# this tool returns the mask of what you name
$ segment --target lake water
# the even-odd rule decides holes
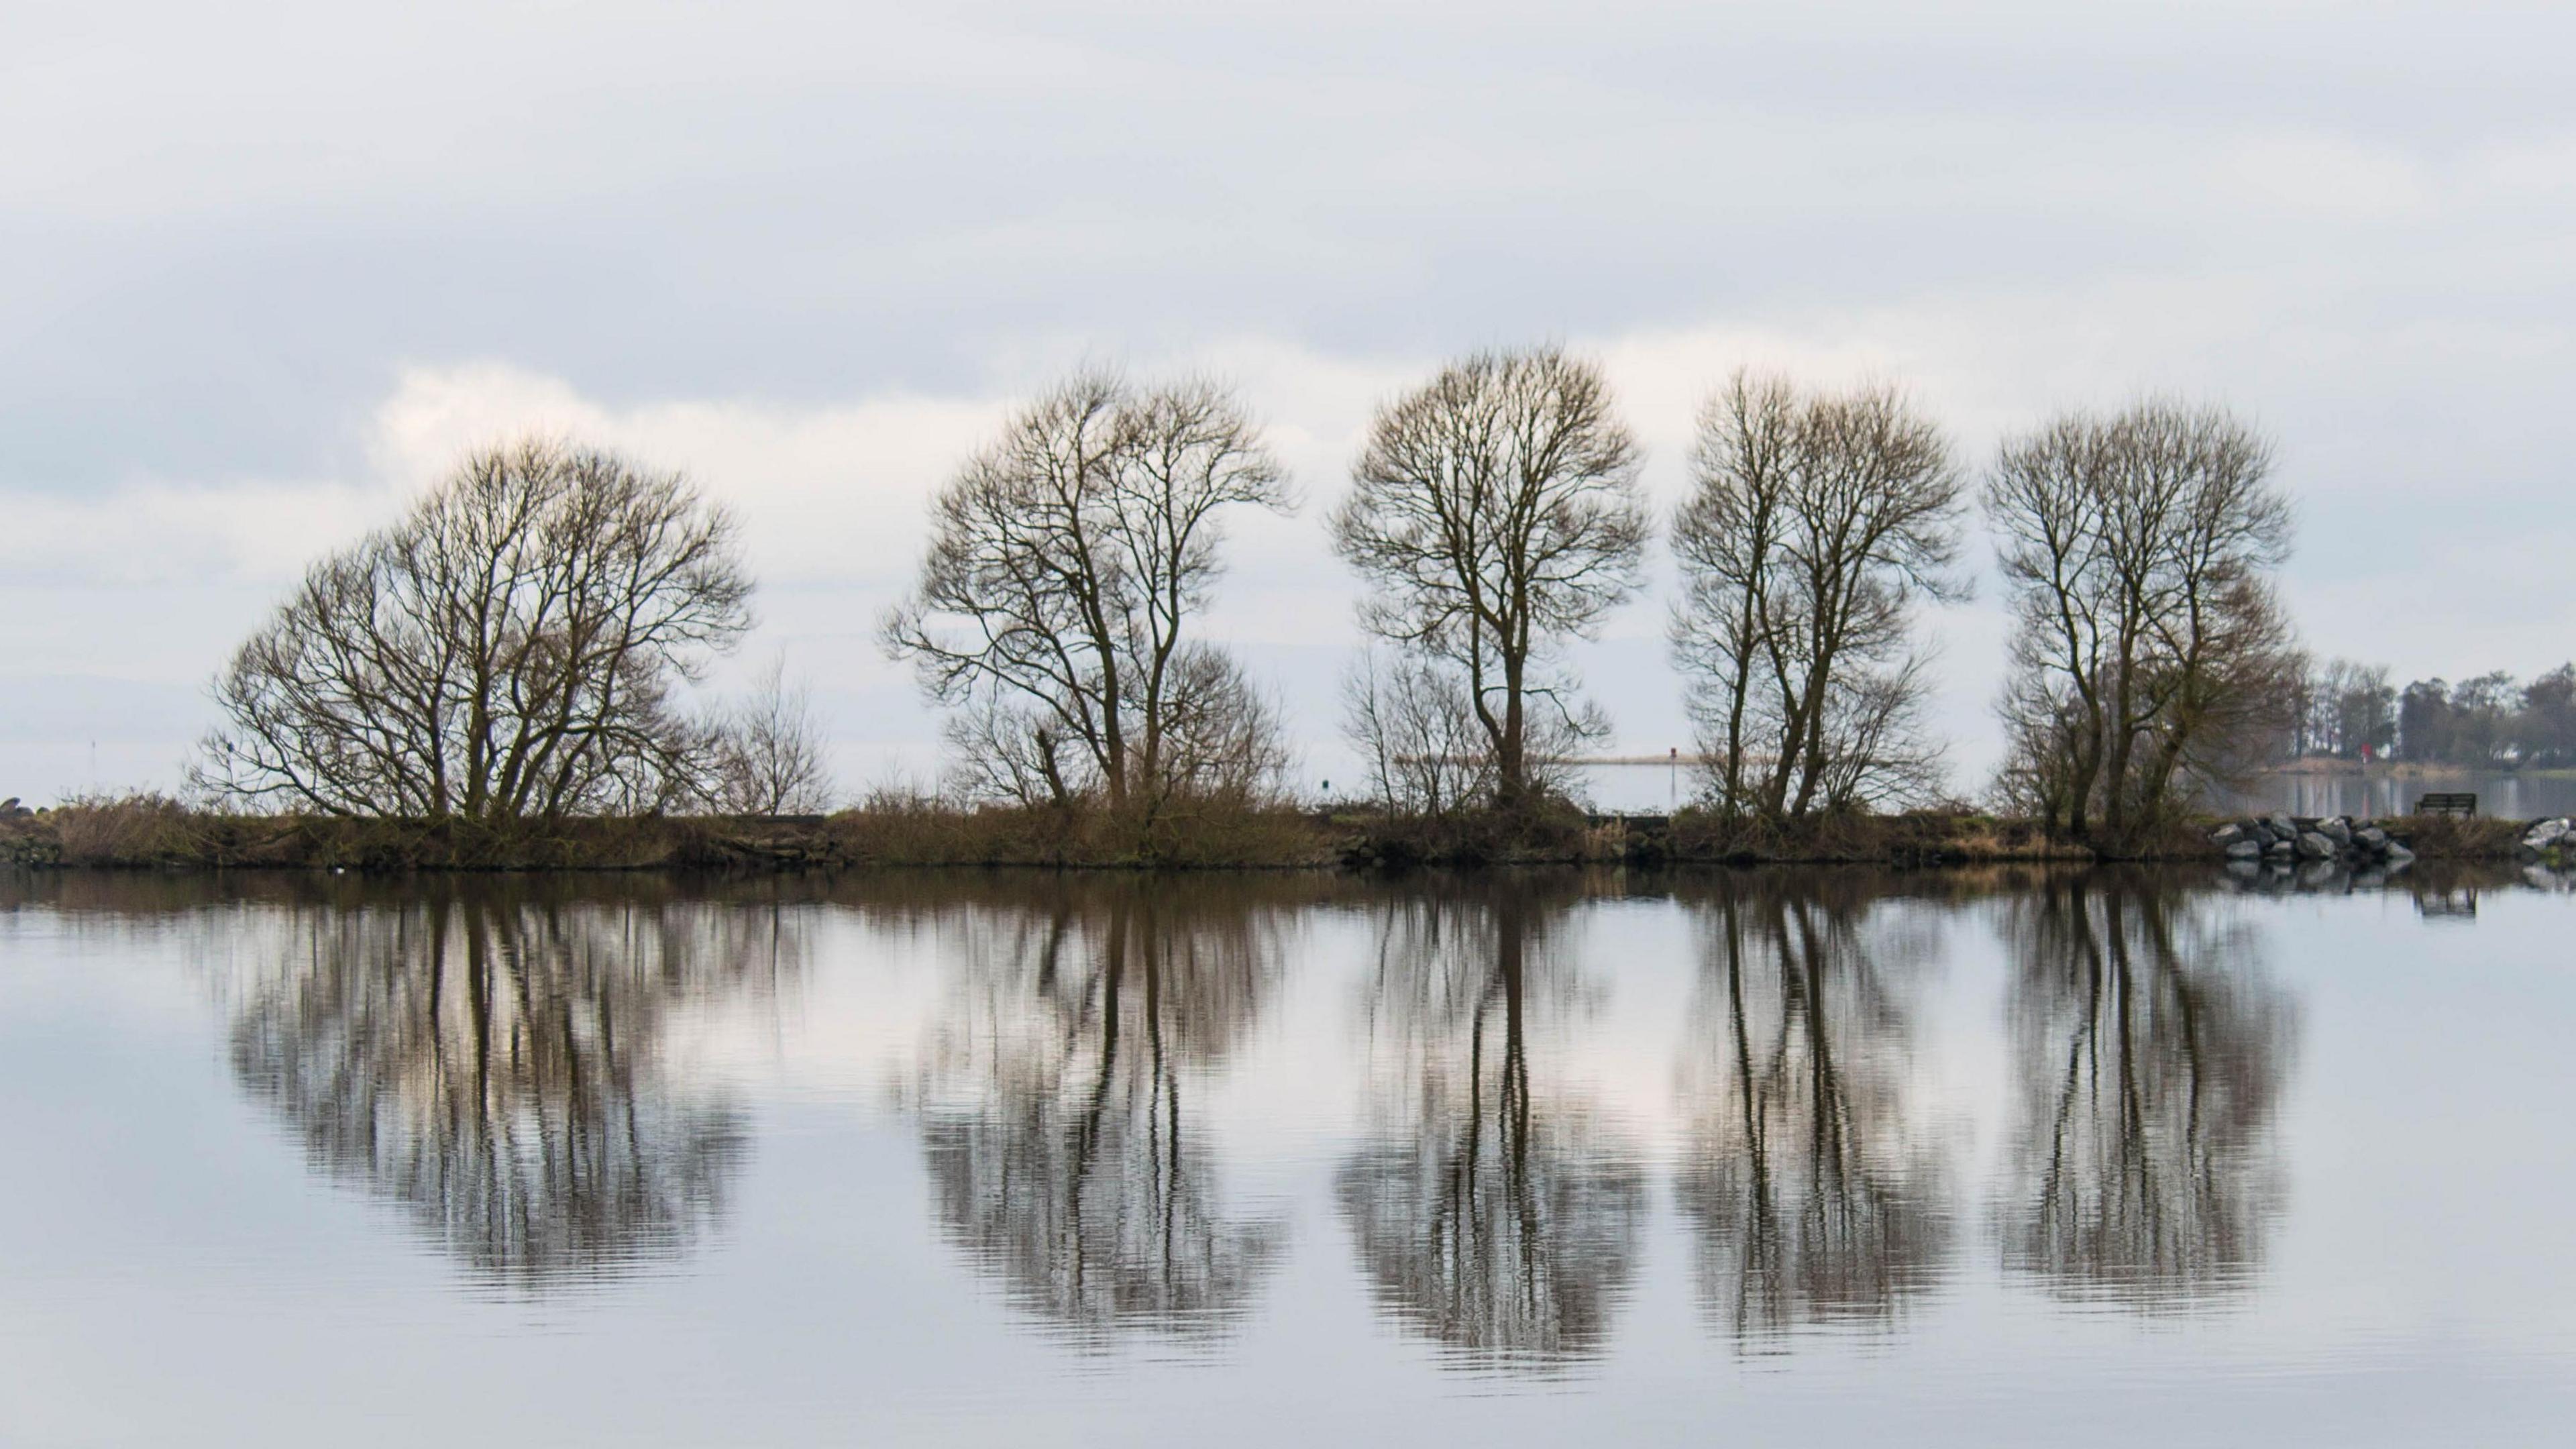
[[[2358,818],[2381,818],[2411,813],[2418,797],[2430,791],[2478,793],[2480,814],[2522,820],[2576,815],[2576,775],[2560,773],[2462,772],[2429,779],[2396,776],[2388,767],[2372,767],[2366,774],[2268,774],[2221,803],[2225,809],[2248,813],[2287,812],[2297,816],[2349,815]],[[1575,789],[1596,810],[1627,813],[1663,813],[1692,800],[1699,787],[1689,766],[1653,765],[1587,765],[1574,771]]]
[[[2429,792],[2475,792],[2481,815],[2520,820],[2576,815],[2576,776],[2557,773],[2466,772],[2434,778],[2401,778],[2380,767],[2363,774],[2314,775],[2268,774],[2232,804],[2247,812],[2281,810],[2297,816],[2349,815],[2358,818],[2378,818],[2411,813],[2419,796]]]
[[[1380,884],[1313,876],[856,875],[832,882],[418,881],[57,875],[0,880],[0,1441],[13,1445],[1603,1444],[2561,1444],[2576,1415],[2576,1165],[2565,1123],[2576,1094],[2576,898],[2545,874],[2419,871],[2381,883],[2186,872],[1884,874],[1844,870],[1643,876],[1527,874]]]

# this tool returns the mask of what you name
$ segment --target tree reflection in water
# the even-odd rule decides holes
[[[1676,1198],[1695,1231],[1701,1311],[1713,1329],[1750,1348],[1809,1324],[1889,1325],[1906,1298],[1941,1270],[1953,1231],[1944,1158],[1917,1121],[1907,1094],[1911,1000],[1903,973],[1933,955],[1854,873],[1768,872],[1718,878],[1684,894],[1703,921],[1701,979],[1682,1081],[1694,1111]]]
[[[1341,1206],[1382,1311],[1477,1367],[1547,1370],[1597,1355],[1635,1265],[1646,1191],[1638,1163],[1605,1140],[1604,1124],[1531,1080],[1533,1018],[1562,1018],[1580,1001],[1574,975],[1549,938],[1573,896],[1539,889],[1529,878],[1505,876],[1462,891],[1409,889],[1384,901],[1367,1013],[1388,1123],[1341,1168],[1336,1182]]]
[[[1192,1093],[1241,1038],[1280,971],[1282,912],[1248,903],[1221,882],[1090,878],[1053,882],[1040,902],[984,900],[956,922],[965,930],[964,987],[931,1055],[920,1127],[943,1231],[1020,1304],[1078,1342],[1103,1344],[1114,1330],[1151,1329],[1189,1338],[1218,1335],[1239,1322],[1286,1239],[1280,1222],[1227,1216],[1208,1137],[1192,1117]]]
[[[2001,1237],[2005,1264],[2071,1296],[2109,1298],[2149,1308],[2190,1307],[2250,1285],[2278,1206],[2279,1171],[2271,1124],[2292,1049],[2295,1019],[2289,1000],[2265,978],[2255,932],[2233,925],[2227,901],[2138,869],[2047,879],[2005,904],[2006,932],[2015,960],[2011,1014],[2021,1086],[2015,1153],[2004,1186]]]
[[[793,966],[800,932],[782,913],[643,900],[572,901],[495,882],[435,882],[391,896],[290,910],[274,960],[249,980],[231,1035],[232,1067],[248,1091],[275,1107],[298,1132],[315,1166],[400,1204],[427,1235],[488,1279],[526,1292],[616,1274],[681,1253],[716,1221],[748,1140],[739,1114],[722,1100],[681,1090],[664,1069],[664,1034],[673,1007],[694,996],[771,982]]]

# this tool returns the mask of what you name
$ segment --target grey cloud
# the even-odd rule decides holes
[[[199,483],[353,478],[366,472],[369,416],[406,368],[494,360],[563,380],[608,407],[700,398],[807,407],[897,392],[977,398],[1020,387],[1070,355],[1183,359],[1212,343],[1256,339],[1331,359],[1425,359],[1472,344],[1552,334],[1594,344],[1701,327],[1763,332],[1895,357],[1978,445],[2036,409],[2162,386],[2225,396],[2273,426],[2308,515],[2300,587],[2327,601],[2352,559],[2410,560],[2431,501],[2469,548],[2576,543],[2560,512],[2576,302],[2564,241],[2576,219],[2576,126],[2563,97],[2576,16],[2562,5],[1526,4],[1407,6],[1314,0],[1296,5],[526,7],[93,6],[14,16],[1,74],[0,319],[0,498],[84,496],[137,478]],[[2436,652],[2445,641],[2339,612],[2310,621],[2322,647]],[[87,649],[109,672],[168,673],[127,653],[121,626]],[[1612,693],[1645,701],[1666,682],[1621,674]],[[0,674],[58,669],[50,655],[0,658]],[[1318,505],[1340,490],[1330,473],[1302,480]]]

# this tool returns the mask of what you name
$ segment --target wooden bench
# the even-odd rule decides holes
[[[2418,815],[2454,815],[2472,817],[2476,815],[2477,795],[2473,793],[2451,793],[2433,792],[2418,796],[2414,813]]]

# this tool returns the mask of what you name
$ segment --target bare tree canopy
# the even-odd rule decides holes
[[[611,454],[535,439],[473,455],[398,522],[316,565],[266,625],[241,648],[214,686],[223,717],[194,773],[201,786],[235,798],[343,814],[495,822],[589,811],[659,809],[700,790],[711,736],[674,709],[670,693],[749,628],[752,584],[739,559],[734,520],[679,474],[651,472]]]
[[[2399,691],[2392,685],[2388,667],[2338,658],[2310,668],[2298,682],[2290,752],[2294,756],[2322,755],[2348,759],[2387,758],[2397,737]]]
[[[1494,761],[1495,793],[1508,806],[1528,796],[1541,750],[1534,749],[1534,706],[1545,706],[1554,725],[1578,734],[1604,727],[1576,703],[1573,681],[1547,671],[1550,649],[1571,637],[1588,637],[1603,616],[1637,590],[1649,517],[1636,483],[1640,449],[1619,419],[1598,366],[1552,348],[1482,352],[1446,367],[1427,384],[1380,407],[1354,474],[1354,487],[1330,520],[1335,547],[1371,587],[1361,618],[1370,632],[1459,670],[1462,693]]]
[[[1082,372],[1012,418],[1000,439],[968,461],[934,501],[933,537],[914,597],[891,613],[882,630],[890,654],[915,662],[927,693],[952,710],[949,734],[978,793],[1062,804],[1098,791],[1115,807],[1183,792],[1270,789],[1285,763],[1274,712],[1228,654],[1192,636],[1221,571],[1219,515],[1235,504],[1289,510],[1287,478],[1231,391],[1200,380],[1140,389],[1109,373]]]
[[[1838,395],[1807,391],[1784,379],[1740,372],[1703,408],[1692,460],[1694,491],[1675,515],[1672,542],[1683,585],[1670,622],[1674,657],[1686,677],[1714,803],[1730,814],[1782,819],[1919,798],[1938,783],[1938,750],[1920,730],[1926,659],[1913,634],[1913,606],[1920,597],[1955,598],[1961,481],[1939,427],[1888,386],[1869,386]]]
[[[832,808],[835,792],[822,738],[807,689],[786,685],[783,655],[761,675],[751,694],[728,707],[717,724],[710,794],[713,805],[724,812],[747,815],[819,814]]]
[[[1360,753],[1368,771],[1370,798],[1393,813],[1439,817],[1492,794],[1492,756],[1455,672],[1412,652],[1399,654],[1389,662],[1370,649],[1345,676],[1342,687],[1345,733]]]
[[[2001,708],[2010,736],[2002,787],[2012,802],[2081,839],[2123,850],[2188,804],[2195,786],[2235,778],[2259,760],[2287,727],[2303,665],[2270,578],[2291,547],[2289,503],[2270,481],[2271,449],[2253,430],[2223,410],[2148,400],[2114,416],[2068,415],[2004,444],[1984,497],[2014,613],[2012,673]]]

